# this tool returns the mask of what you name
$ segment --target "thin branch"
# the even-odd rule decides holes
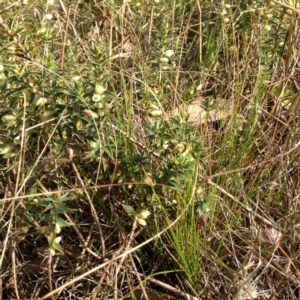
[[[102,249],[102,255],[105,256],[105,244],[104,237],[101,225],[98,218],[97,213],[94,206],[89,194],[81,177],[74,162],[70,158],[70,162],[73,169],[77,178],[79,181],[90,205],[90,208],[94,219],[97,225],[99,231],[99,235],[101,243]]]

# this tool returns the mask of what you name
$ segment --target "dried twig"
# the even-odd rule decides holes
[[[97,225],[99,231],[99,235],[101,243],[102,249],[102,255],[105,256],[105,243],[102,228],[98,218],[97,213],[94,206],[89,194],[81,177],[79,173],[75,164],[71,158],[70,161],[72,167],[74,171],[76,176],[80,183],[89,203],[92,214],[95,221]]]
[[[50,293],[47,294],[42,297],[41,300],[47,299],[48,298],[52,295],[58,293],[62,290],[78,281],[95,272],[107,266],[113,262],[123,258],[124,257],[125,257],[130,253],[132,253],[141,248],[152,241],[158,238],[163,234],[166,232],[176,224],[186,212],[189,209],[192,202],[194,198],[196,187],[196,180],[195,180],[192,194],[187,205],[186,206],[182,211],[179,216],[164,229],[160,232],[155,235],[151,238],[133,248],[132,248],[108,261],[101,264],[86,272],[75,278],[64,284]],[[197,178],[198,172],[198,168],[196,165],[196,171],[195,178]],[[196,300],[198,298],[192,298],[190,299]]]
[[[189,300],[199,300],[199,298],[191,295],[180,290],[179,289],[172,286],[156,279],[150,278],[140,273],[136,273],[135,271],[131,270],[130,273],[133,274],[137,275],[138,274],[141,278],[145,278],[145,280],[150,281],[150,282],[160,286],[165,289],[177,295]]]

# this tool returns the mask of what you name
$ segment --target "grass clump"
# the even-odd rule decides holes
[[[299,299],[298,265],[299,237],[298,231],[299,155],[298,17],[300,8],[297,1],[282,2],[278,1],[170,1],[52,1],[14,2],[6,1],[1,5],[0,32],[0,96],[1,246],[1,295],[3,299],[66,299],[138,299],[143,295],[145,299],[185,298],[194,299]]]

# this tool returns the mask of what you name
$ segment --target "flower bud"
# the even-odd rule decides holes
[[[146,226],[147,224],[145,220],[143,219],[138,218],[137,221],[139,224],[140,225],[142,226]]]
[[[172,50],[167,50],[164,52],[164,56],[168,58],[172,57],[174,55],[174,51]]]
[[[105,93],[105,88],[101,85],[100,84],[96,84],[95,89],[95,93],[99,95],[103,95],[104,91]]]
[[[140,212],[137,216],[139,219],[145,219],[151,214],[150,211],[146,210],[144,210]]]

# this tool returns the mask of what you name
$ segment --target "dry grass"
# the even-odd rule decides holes
[[[0,75],[2,96],[0,110],[3,123],[0,128],[1,248],[0,299],[135,299],[181,299],[299,299],[299,180],[300,176],[299,159],[299,42],[298,6],[274,1],[248,5],[234,1],[223,5],[216,1],[141,2],[133,1],[87,1],[68,4],[62,1],[42,3],[38,1],[26,5],[10,4],[2,6],[1,31]],[[145,227],[139,225],[139,215],[129,216],[123,209],[124,204],[152,212]],[[197,124],[185,123],[187,104],[197,101],[201,116]],[[101,83],[106,93],[97,106],[100,93],[93,92]],[[34,19],[31,13],[35,7],[41,15],[41,20]]]

